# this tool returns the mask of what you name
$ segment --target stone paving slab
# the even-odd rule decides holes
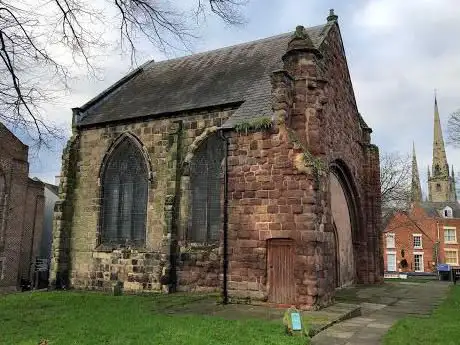
[[[429,317],[434,308],[438,306],[447,293],[449,285],[447,282],[431,281],[433,282],[404,284],[397,283],[383,284],[377,287],[356,287],[338,292],[337,300],[350,301],[360,304],[363,316],[350,319],[340,323],[336,324],[315,336],[312,340],[312,345],[373,345],[380,344],[384,335],[396,321],[406,316]],[[371,303],[372,299],[379,303]],[[388,304],[382,303],[384,301],[390,302]]]

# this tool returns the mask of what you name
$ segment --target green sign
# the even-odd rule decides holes
[[[301,331],[302,329],[300,313],[296,312],[291,312],[291,318],[292,330],[295,331]]]
[[[283,324],[285,325],[286,333],[292,335],[298,335],[302,336],[304,332],[303,333],[304,330],[302,324],[301,312],[294,307],[291,307],[285,312],[283,320]]]

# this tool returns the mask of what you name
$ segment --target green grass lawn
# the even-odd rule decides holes
[[[385,345],[410,345],[414,344],[421,345],[432,345],[436,344],[449,345],[456,345],[460,344],[460,286],[457,285],[452,287],[447,298],[434,312],[429,318],[424,318],[408,317],[401,320],[396,323],[385,336],[384,341]]]
[[[281,320],[274,322],[259,320],[246,320],[230,321],[210,316],[186,315],[167,315],[161,312],[170,305],[187,303],[194,295],[113,296],[96,293],[76,292],[46,292],[22,293],[0,296],[0,344],[17,345],[37,345],[41,339],[46,339],[50,345],[83,344],[81,345],[93,344],[127,345],[132,344],[180,345],[233,344],[307,344],[307,338],[285,336]]]

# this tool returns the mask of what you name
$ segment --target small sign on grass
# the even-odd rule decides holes
[[[285,327],[286,333],[290,335],[298,335],[302,336],[306,334],[302,323],[302,320],[300,311],[293,306],[292,305],[285,313],[283,319],[283,323]]]

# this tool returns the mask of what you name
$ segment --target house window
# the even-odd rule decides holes
[[[130,245],[141,246],[145,243],[146,220],[148,185],[148,170],[146,161],[138,145],[131,139],[127,137],[121,141],[111,154],[107,161],[102,177],[102,219],[101,240],[102,244],[113,245]]]
[[[396,270],[396,253],[387,253],[387,271],[390,272],[395,272]]]
[[[436,185],[436,191],[441,191],[441,186],[438,182]]]
[[[393,233],[389,233],[387,234],[386,235],[386,247],[389,248],[395,248],[395,234]]]
[[[422,249],[422,235],[420,234],[414,234],[413,237],[413,245],[414,249]]]
[[[445,259],[445,263],[451,265],[458,265],[458,251],[455,249],[445,249],[444,252]]]
[[[188,233],[188,239],[195,242],[213,242],[219,240],[221,225],[221,184],[220,180],[221,164],[224,157],[224,148],[223,141],[216,135],[212,135],[202,144],[196,152],[190,164],[191,208],[191,227]]]
[[[414,254],[414,271],[417,272],[422,272],[424,271],[423,258],[423,254],[419,253],[415,253],[417,254]]]
[[[443,213],[444,218],[451,218],[453,217],[453,213],[452,208],[451,208],[448,206],[444,208]]]
[[[456,234],[456,228],[454,227],[444,227],[444,239],[445,243],[457,243]]]

